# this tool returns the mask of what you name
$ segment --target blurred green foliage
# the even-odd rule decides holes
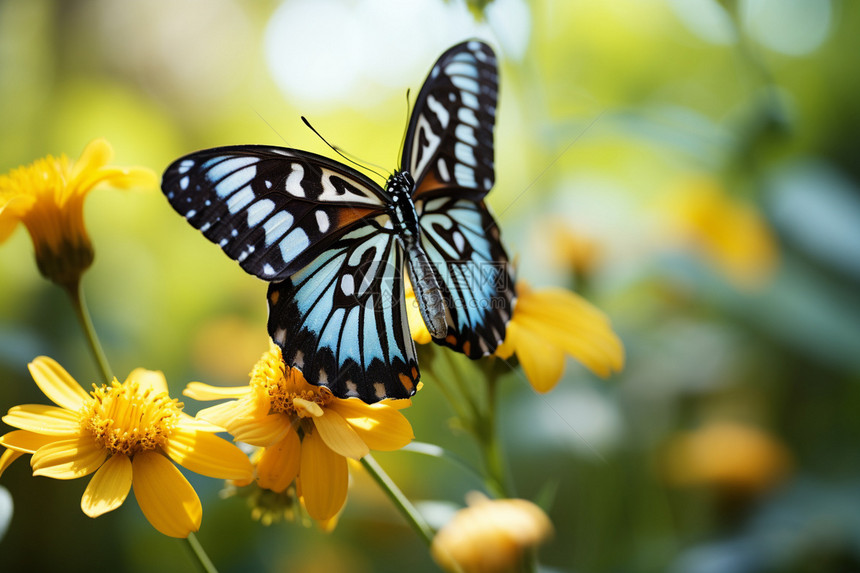
[[[496,188],[489,197],[522,277],[534,284],[560,284],[577,290],[608,313],[628,350],[625,372],[602,382],[571,362],[562,383],[548,396],[537,395],[513,372],[504,381],[499,421],[514,483],[522,497],[548,497],[556,535],[539,553],[547,571],[808,572],[860,570],[860,490],[860,186],[856,144],[860,126],[860,74],[856,74],[860,6],[849,1],[559,0],[469,2],[487,14],[477,25],[461,3],[435,0],[405,4],[384,1],[148,2],[5,0],[0,10],[0,172],[50,153],[76,156],[94,137],[105,136],[114,145],[117,165],[146,165],[160,172],[172,159],[198,148],[244,143],[287,145],[325,153],[324,145],[298,121],[304,113],[327,138],[364,160],[393,168],[405,121],[404,91],[418,88],[429,66],[447,45],[477,32],[499,45],[502,64]],[[97,329],[119,377],[139,366],[165,371],[174,396],[191,380],[232,385],[246,383],[245,374],[266,346],[264,284],[244,273],[173,212],[158,190],[94,191],[85,208],[97,260],[83,280]],[[220,483],[191,475],[205,505],[200,539],[221,571],[434,571],[426,550],[364,473],[356,470],[346,512],[332,535],[288,523],[266,528],[251,520],[240,499],[219,500]],[[186,570],[194,566],[180,543],[156,534],[132,503],[94,521],[78,509],[84,484],[31,478],[26,462],[17,462],[2,477],[16,508],[0,548],[2,570]],[[0,407],[44,401],[25,369],[33,356],[50,354],[86,385],[98,377],[65,295],[38,276],[27,234],[20,230],[0,248]],[[716,181],[728,196],[753,206],[777,238],[779,264],[765,283],[749,289],[736,283],[689,241],[667,238],[666,198],[691,175]],[[666,447],[679,432],[700,428],[718,420],[757,428],[791,454],[791,473],[763,492],[706,480],[681,487],[665,476]],[[481,485],[457,466],[405,451],[376,456],[411,499],[462,504],[464,493]],[[407,413],[418,440],[443,446],[469,460],[478,453],[454,426],[445,401],[429,380]],[[347,85],[333,69],[330,89],[315,96],[297,95],[274,79],[279,73],[348,60],[364,74]],[[599,256],[584,269],[558,255],[550,225],[559,224],[598,246]],[[291,40],[273,25],[275,15],[306,30],[308,43],[271,54],[276,39]],[[403,60],[395,40],[422,48],[412,60]],[[382,73],[399,56],[403,74],[395,83]],[[358,46],[375,57],[353,61]]]

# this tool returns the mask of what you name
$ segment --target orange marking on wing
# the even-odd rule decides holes
[[[271,293],[270,300],[270,301],[272,305],[276,305],[279,299],[279,291],[275,290]]]
[[[414,384],[413,380],[406,375],[402,373],[399,374],[399,379],[401,383],[406,389],[410,391],[414,388]]]
[[[333,212],[334,218],[334,228],[343,228],[371,214],[377,213],[380,209],[376,208],[356,208],[344,208]]]
[[[448,335],[445,340],[450,344],[454,345],[457,341],[456,337],[453,335]]]
[[[420,183],[420,185],[413,194],[413,199],[417,199],[423,194],[436,189],[450,186],[450,183],[445,183],[438,180],[435,173],[431,170],[430,170]]]
[[[470,343],[471,342],[467,341],[463,343],[462,350],[465,355],[470,355]]]
[[[417,368],[413,366],[411,373],[412,375],[413,380],[418,378],[419,373],[418,372]]]

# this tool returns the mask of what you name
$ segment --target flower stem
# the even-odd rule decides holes
[[[199,564],[201,569],[206,573],[218,573],[216,568],[208,556],[193,532],[191,532],[186,539],[187,545],[195,557]]]
[[[67,287],[67,291],[71,297],[73,306],[79,321],[83,329],[93,355],[104,379],[106,384],[110,384],[113,379],[113,374],[95,331],[86,303],[80,281],[79,279],[75,284]]]
[[[429,548],[435,534],[421,515],[393,481],[369,453],[361,459],[361,463],[397,507],[406,519],[419,535]]]

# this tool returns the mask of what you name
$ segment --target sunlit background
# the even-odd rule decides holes
[[[406,89],[414,95],[437,56],[456,41],[479,36],[494,45],[501,60],[500,106],[496,134],[496,186],[488,198],[521,276],[534,285],[560,285],[577,291],[609,314],[628,351],[625,371],[604,382],[571,361],[557,389],[539,396],[515,373],[505,378],[499,423],[519,496],[546,501],[557,532],[540,551],[542,571],[718,573],[860,571],[860,72],[860,4],[845,0],[471,0],[299,0],[242,2],[228,0],[0,1],[0,173],[50,153],[77,156],[89,141],[102,135],[114,145],[117,165],[146,165],[160,173],[173,158],[201,148],[246,143],[285,145],[327,154],[329,149],[299,120],[304,114],[327,139],[366,162],[394,168],[408,115]],[[94,320],[118,376],[140,366],[164,371],[174,396],[191,380],[239,386],[267,344],[265,284],[246,274],[175,213],[158,190],[104,190],[93,192],[85,210],[97,257],[84,282]],[[189,475],[204,503],[200,539],[221,571],[381,572],[437,570],[423,545],[366,475],[358,469],[338,528],[330,534],[289,522],[267,527],[252,521],[242,499],[220,500],[218,481]],[[78,508],[84,482],[33,478],[23,460],[3,474],[16,509],[0,548],[0,570],[186,570],[194,566],[183,545],[154,531],[133,502],[93,521]],[[49,354],[85,383],[99,379],[64,293],[38,275],[28,234],[21,229],[0,248],[0,409],[43,400],[25,367],[36,355]],[[435,520],[482,485],[455,465],[405,452],[376,455],[405,493]],[[435,387],[428,383],[406,413],[420,439],[474,460],[478,450],[450,422],[452,413]]]

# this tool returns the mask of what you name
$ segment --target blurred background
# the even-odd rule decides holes
[[[407,118],[406,89],[415,94],[439,53],[457,41],[480,36],[496,47],[501,63],[500,105],[496,132],[497,184],[488,198],[522,277],[534,286],[559,285],[575,290],[609,314],[628,351],[625,371],[604,382],[571,361],[557,389],[541,397],[515,374],[504,380],[499,421],[514,483],[523,498],[555,490],[549,513],[557,533],[540,551],[543,572],[807,572],[860,570],[860,168],[857,145],[860,131],[860,4],[835,0],[451,0],[83,1],[0,1],[0,173],[48,154],[78,156],[88,141],[103,135],[115,146],[115,165],[146,165],[159,173],[176,157],[201,148],[246,143],[285,145],[330,154],[299,119],[303,113],[326,138],[367,162],[394,168]],[[86,217],[97,258],[83,281],[95,323],[115,372],[122,377],[137,366],[165,371],[175,397],[190,380],[229,385],[245,384],[250,367],[266,347],[264,284],[241,270],[172,210],[158,189],[121,191],[98,189],[87,200]],[[340,525],[330,534],[289,522],[266,527],[252,520],[242,499],[220,500],[218,481],[189,475],[204,503],[200,540],[221,571],[435,571],[426,549],[365,474],[358,469]],[[0,548],[0,570],[184,571],[194,567],[182,543],[159,535],[132,502],[94,521],[82,515],[78,503],[86,482],[32,478],[26,461],[18,461],[1,478],[16,508]],[[26,371],[26,363],[42,353],[59,360],[84,386],[99,379],[66,296],[38,275],[28,234],[22,229],[0,247],[0,409],[45,400]],[[452,464],[405,451],[376,456],[412,501],[426,501],[428,516],[442,515],[481,483]],[[472,460],[478,451],[451,423],[452,412],[434,385],[427,384],[407,413],[418,440],[440,445]],[[202,407],[186,398],[186,412]]]

